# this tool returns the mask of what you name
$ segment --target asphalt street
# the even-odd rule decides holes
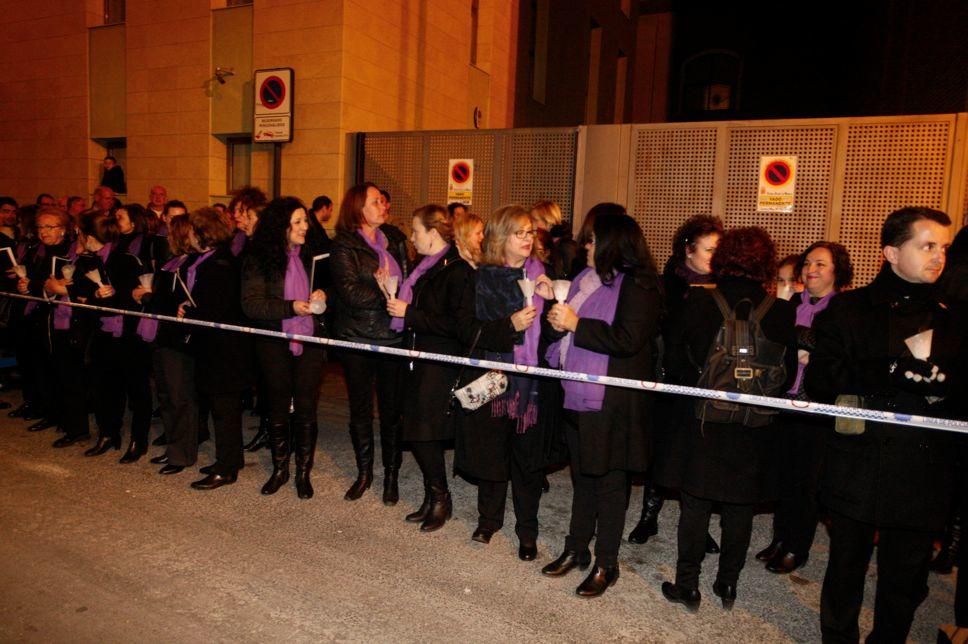
[[[374,487],[359,502],[345,502],[343,495],[356,473],[346,429],[346,392],[337,366],[328,368],[320,410],[321,433],[314,474],[315,498],[299,500],[291,483],[272,497],[258,493],[271,468],[268,451],[248,455],[238,483],[208,493],[189,489],[194,470],[164,478],[146,458],[133,465],[118,465],[119,452],[85,459],[82,447],[53,450],[54,430],[29,434],[26,423],[0,414],[0,470],[3,474],[0,519],[0,642],[344,642],[542,642],[819,641],[818,595],[826,563],[827,538],[822,526],[807,566],[788,577],[770,574],[752,556],[770,540],[770,515],[757,515],[751,550],[733,612],[724,612],[711,591],[716,558],[707,557],[702,582],[703,604],[695,615],[662,599],[659,584],[674,577],[677,502],[667,503],[660,520],[660,534],[645,545],[622,544],[620,580],[601,598],[586,601],[573,595],[582,572],[551,580],[540,575],[539,568],[560,553],[567,530],[571,491],[567,470],[554,473],[540,509],[539,558],[534,562],[519,562],[510,501],[505,529],[486,546],[469,541],[476,522],[476,488],[461,479],[453,479],[455,517],[440,531],[424,535],[402,518],[422,500],[422,482],[412,457],[405,453],[399,505],[385,508],[380,501],[383,471],[378,468]],[[911,639],[934,642],[939,623],[951,621],[955,576],[930,575],[931,594],[919,610]],[[876,567],[871,566],[861,631],[870,629]],[[634,526],[641,503],[641,486],[634,489],[625,533]],[[203,444],[199,467],[213,460],[212,442]],[[13,405],[19,403],[18,391],[0,394]],[[151,437],[161,432],[156,420]]]

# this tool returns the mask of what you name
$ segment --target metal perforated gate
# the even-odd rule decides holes
[[[471,210],[485,218],[497,207],[509,203],[528,205],[540,200],[551,199],[560,204],[565,221],[571,221],[573,212],[578,128],[551,128],[547,129],[462,131],[396,132],[367,133],[363,135],[363,159],[361,180],[371,181],[390,191],[397,224],[409,226],[408,216],[415,208],[427,203],[447,204],[448,163],[451,158],[472,158],[474,162],[473,193]]]

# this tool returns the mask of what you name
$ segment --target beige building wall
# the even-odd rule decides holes
[[[471,66],[471,0],[253,0],[251,58],[253,69],[291,67],[295,70],[294,141],[283,146],[281,191],[308,200],[323,192],[338,200],[353,175],[351,132],[383,130],[460,129],[472,127],[475,107],[481,109],[480,127],[499,128],[512,126],[518,0],[479,0],[477,63]],[[219,88],[214,87],[212,12],[226,6],[221,0],[127,0],[125,34],[124,123],[117,128],[126,137],[126,173],[129,201],[145,202],[151,185],[166,185],[169,195],[195,207],[224,199],[226,188],[226,140],[212,134],[212,107]],[[0,75],[0,191],[29,202],[41,191],[63,194],[89,194],[96,186],[105,149],[89,138],[88,29],[102,22],[97,0],[45,0],[36,4],[0,0],[5,19],[0,28],[7,46]],[[272,145],[254,144],[251,156],[251,182],[271,191]],[[252,70],[239,69],[226,83],[250,82]]]

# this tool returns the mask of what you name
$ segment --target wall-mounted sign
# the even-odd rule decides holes
[[[797,161],[797,156],[761,156],[760,161],[759,176],[757,198],[757,212],[779,212],[792,213],[794,209],[794,203]]]
[[[255,96],[253,134],[253,142],[292,142],[292,114],[294,83],[294,71],[290,68],[255,70],[254,80]]]
[[[448,170],[448,190],[447,203],[460,203],[466,205],[472,205],[474,159],[450,159]]]

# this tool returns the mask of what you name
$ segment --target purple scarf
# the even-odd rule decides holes
[[[413,290],[415,283],[443,257],[444,257],[451,247],[448,243],[441,251],[433,255],[426,256],[422,259],[400,287],[397,298],[410,304],[412,302]],[[401,317],[392,318],[390,328],[394,331],[399,332],[403,331],[405,319]]]
[[[53,315],[53,325],[55,330],[68,330],[70,326],[72,314],[72,307],[68,306],[56,306]],[[78,257],[77,248],[77,243],[76,241],[70,245],[68,252],[68,258],[73,264]],[[70,296],[61,296],[57,299],[61,301],[70,301]]]
[[[295,300],[308,301],[310,296],[310,289],[308,277],[300,257],[301,246],[294,246],[288,250],[288,261],[284,284],[284,299],[288,301]],[[282,329],[283,333],[312,336],[314,328],[312,315],[302,316],[295,315],[282,321]],[[303,352],[303,343],[299,341],[289,341],[289,349],[293,356],[300,356]]]
[[[100,321],[100,326],[101,330],[112,335],[112,337],[117,338],[121,337],[123,330],[123,315],[108,315],[102,317]],[[113,248],[113,243],[108,243],[95,253],[101,260],[102,264],[105,268],[105,274],[107,261]],[[106,278],[106,275],[101,276]]]
[[[215,253],[215,249],[211,249],[201,254],[198,258],[187,270],[187,284],[189,292],[193,291],[196,281],[198,268]]]
[[[799,296],[801,301],[796,310],[796,326],[811,327],[815,315],[827,308],[832,297],[836,294],[836,290],[821,298],[816,303],[811,303],[809,293],[805,290],[798,294],[793,297]],[[805,369],[805,365],[798,362],[796,379],[792,387],[787,393],[792,396],[796,396],[800,393]]]
[[[146,342],[153,342],[156,338],[159,326],[159,320],[147,318],[142,318],[139,322],[137,328],[137,334]],[[180,255],[171,258],[162,266],[161,271],[176,272],[188,257],[188,255]]]
[[[127,252],[139,257],[143,243],[144,235],[140,233],[133,237],[127,248]]]
[[[244,231],[238,229],[231,242],[230,249],[232,254],[237,257],[243,250],[248,240],[248,238]]]
[[[566,302],[584,319],[599,320],[611,325],[614,321],[621,286],[625,275],[619,272],[608,286],[604,285],[595,270],[589,267],[581,272],[572,283]],[[561,366],[564,370],[585,373],[595,376],[608,375],[609,356],[574,345],[574,334],[569,332],[563,339],[551,345],[545,353],[553,369]],[[601,411],[606,389],[604,385],[587,382],[565,380],[561,382],[564,392],[564,408],[578,412],[588,412]]]
[[[509,383],[507,391],[492,402],[492,418],[505,416],[516,421],[516,433],[524,433],[537,422],[537,380],[507,373]],[[519,365],[536,366],[538,362],[538,345],[541,333],[540,320],[536,318],[534,322],[524,333],[524,342],[513,349],[513,362]],[[542,263],[534,258],[527,258],[523,270],[524,274],[533,281],[545,273]],[[543,298],[535,291],[535,306],[540,311],[543,306]],[[524,302],[522,293],[522,306]]]
[[[378,256],[378,263],[381,268],[387,267],[390,274],[398,277],[398,283],[403,281],[402,269],[397,261],[387,249],[388,241],[384,233],[379,229],[376,230],[375,241],[371,242],[361,229],[357,231],[360,236],[366,243]]]

